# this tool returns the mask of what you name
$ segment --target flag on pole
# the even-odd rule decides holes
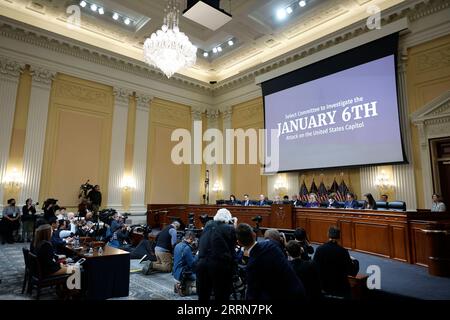
[[[327,194],[327,188],[325,186],[323,181],[321,181],[321,182],[318,189],[318,201],[321,203],[326,202],[328,197]]]
[[[300,200],[305,202],[308,201],[308,190],[306,186],[304,179],[299,192]]]
[[[313,179],[310,189],[310,193],[314,193],[316,194],[318,193],[318,189],[315,183],[314,178]]]
[[[346,196],[349,191],[348,187],[346,185],[344,180],[342,180],[338,188],[337,195],[338,201],[345,201],[346,197]]]
[[[337,193],[339,186],[337,183],[336,179],[334,179],[334,180],[329,190],[328,189],[329,193]]]

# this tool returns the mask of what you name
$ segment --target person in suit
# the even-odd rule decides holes
[[[276,195],[274,200],[273,203],[274,204],[283,204],[283,201],[281,199],[279,195]]]
[[[437,194],[433,194],[432,199],[433,202],[432,203],[431,211],[434,212],[444,212],[446,211],[446,207],[444,203],[443,201],[442,203],[441,197]]]
[[[284,236],[285,235],[281,233],[276,229],[267,229],[264,234],[264,239],[271,241],[272,241],[282,250],[283,254],[287,255],[286,254],[285,248],[286,240]]]
[[[51,242],[52,232],[52,227],[48,224],[43,224],[36,229],[32,252],[36,255],[39,261],[41,268],[42,272],[45,276],[49,276],[62,275],[67,273],[67,268],[57,262],[57,257],[55,254],[54,248]]]
[[[241,222],[236,229],[236,234],[238,242],[244,249],[249,258],[246,266],[247,288],[246,299],[251,300],[306,300],[305,291],[303,285],[296,275],[280,248],[272,241],[255,242],[256,235],[250,225]]]
[[[339,245],[338,242],[340,238],[340,231],[337,227],[331,226],[328,232],[329,241],[317,248],[313,260],[317,264],[321,283],[321,288],[324,293],[328,295],[337,296],[345,298],[351,298],[350,284],[348,278],[349,275],[354,276],[358,273],[358,264],[352,260],[347,250]]]
[[[259,197],[258,205],[260,206],[264,206],[268,205],[268,203],[266,198],[262,193]]]
[[[292,195],[292,198],[291,203],[294,204],[292,205],[296,207],[300,207],[302,206],[302,202],[299,200],[297,195],[295,194],[296,195]]]
[[[314,193],[310,193],[308,197],[308,201],[306,205],[306,207],[311,208],[318,208],[320,205],[317,199],[317,195]]]
[[[31,239],[33,235],[33,231],[36,218],[36,209],[34,204],[33,206],[32,199],[28,197],[25,204],[22,208],[22,217],[21,215],[22,223],[22,240],[24,241],[31,242]]]
[[[20,221],[21,215],[20,208],[16,206],[16,199],[8,199],[7,202],[8,206],[4,207],[2,215],[3,233],[2,243],[8,242],[10,244],[14,243],[15,239],[18,235],[18,231],[20,227]]]
[[[377,207],[376,202],[371,193],[368,193],[364,195],[364,203],[362,209],[378,210],[377,209]]]
[[[287,243],[286,248],[288,255],[290,259],[290,263],[296,274],[301,281],[305,289],[307,300],[311,301],[315,301],[321,299],[321,294],[320,281],[319,276],[318,269],[314,261],[309,261],[301,259],[302,252],[302,248],[299,242],[294,240],[292,240]]]
[[[358,203],[355,199],[355,197],[353,193],[347,193],[346,197],[347,199],[344,204],[344,207],[347,209],[357,209],[358,207]]]
[[[336,193],[330,193],[328,197],[328,208],[340,208],[341,206],[337,200],[336,199]]]
[[[251,202],[249,198],[249,195],[248,194],[244,194],[244,200],[240,203],[244,206],[251,206],[252,203]]]
[[[235,258],[236,236],[234,224],[236,224],[236,218],[233,218],[229,210],[223,208],[218,210],[213,220],[207,222],[199,240],[198,254],[198,258],[195,270],[197,282],[196,286],[198,296],[200,301],[209,301],[213,292],[216,301],[228,301],[232,292],[233,276],[237,267]]]
[[[229,205],[240,205],[240,202],[236,199],[235,195],[231,194],[229,198]]]
[[[379,201],[388,203],[388,195],[384,194],[382,195],[381,196]]]

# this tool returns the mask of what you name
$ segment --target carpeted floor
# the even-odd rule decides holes
[[[450,300],[450,278],[433,277],[428,274],[427,268],[356,252],[351,252],[351,255],[360,261],[360,273],[365,273],[369,265],[379,265],[381,272],[381,291],[372,291],[372,297],[376,299],[415,299],[438,300]],[[131,260],[130,291],[128,297],[118,298],[116,300],[196,300],[198,296],[181,297],[173,292],[174,281],[171,275],[159,273],[145,276],[140,272],[142,267],[137,260]],[[15,244],[11,245],[0,245],[0,287],[0,300],[20,300],[35,298],[21,294],[24,269],[22,250],[23,244]],[[53,300],[57,298],[53,290],[43,290],[41,300]]]

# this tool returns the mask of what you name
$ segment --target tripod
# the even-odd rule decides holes
[[[204,204],[209,204],[209,170],[206,170],[205,176],[205,180],[204,184],[205,192],[203,196]]]

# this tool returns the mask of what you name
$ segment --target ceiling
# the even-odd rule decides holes
[[[224,80],[269,60],[368,17],[370,11],[369,7],[375,5],[384,10],[407,0],[307,0],[307,6],[300,8],[297,0],[221,0],[221,8],[232,14],[234,19],[214,32],[184,17],[180,17],[180,28],[199,49],[197,64],[193,67],[179,72],[184,75],[204,82]],[[0,14],[9,18],[33,25],[39,28],[126,56],[134,59],[143,61],[142,45],[144,40],[162,26],[166,0],[85,0],[90,3],[94,3],[105,8],[104,16],[91,12],[88,7],[81,8],[80,28],[75,28],[69,23],[72,12],[66,12],[71,5],[78,5],[80,1],[64,0],[0,0]],[[282,23],[276,19],[276,9],[291,5],[295,9]],[[113,11],[130,18],[132,23],[128,26],[119,20],[115,21],[111,18]],[[210,53],[209,58],[204,58],[202,53],[222,44],[224,50],[218,54]],[[186,6],[186,0],[180,0],[181,12]],[[226,42],[231,38],[236,43],[230,48]]]

